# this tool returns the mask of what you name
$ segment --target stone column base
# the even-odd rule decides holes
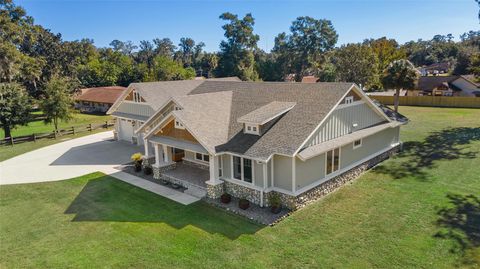
[[[174,161],[173,163],[162,166],[157,166],[154,164],[152,165],[153,175],[154,179],[161,179],[161,173],[166,171],[171,170],[176,168],[176,164]]]
[[[213,199],[217,199],[221,197],[221,196],[224,192],[224,182],[220,181],[222,182],[211,183],[208,181],[206,182],[207,186],[207,197]]]

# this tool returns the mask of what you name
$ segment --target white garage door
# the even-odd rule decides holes
[[[124,140],[130,142],[132,142],[133,130],[132,122],[124,119],[120,119],[119,131],[119,135],[120,140]]]

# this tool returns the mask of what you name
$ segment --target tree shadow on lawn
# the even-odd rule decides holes
[[[213,207],[202,201],[197,202],[187,206],[178,203],[113,178],[108,176],[103,176],[91,180],[86,184],[82,190],[65,211],[65,214],[76,214],[72,221],[102,221],[127,222],[165,223],[177,229],[183,228],[186,226],[191,225],[212,234],[221,234],[232,240],[236,239],[243,234],[253,234],[264,227],[260,225],[253,223],[243,218]]]
[[[480,141],[480,128],[459,127],[461,128],[455,128],[445,129],[440,131],[431,133],[424,141],[408,141],[403,144],[403,151],[397,155],[401,158],[398,162],[393,162],[388,165],[381,165],[372,170],[377,173],[390,175],[396,179],[412,176],[422,180],[427,180],[428,176],[424,169],[431,169],[435,167],[435,161],[442,160],[451,160],[465,158],[472,159],[476,157],[478,151],[474,151],[464,152],[465,147],[461,147],[469,144],[474,141]]]
[[[434,235],[437,238],[453,239],[455,244],[451,251],[455,253],[461,253],[464,258],[463,262],[467,264],[472,263],[480,263],[480,256],[475,258],[475,253],[472,258],[470,254],[476,249],[480,247],[480,196],[476,196],[472,194],[468,195],[450,194],[446,194],[450,205],[439,209],[437,213],[439,217],[436,224],[442,229]]]

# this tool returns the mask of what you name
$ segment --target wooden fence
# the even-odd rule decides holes
[[[406,106],[418,106],[441,107],[448,107],[471,108],[480,108],[480,97],[456,97],[434,96],[400,96],[399,104]],[[378,100],[381,103],[387,105],[394,105],[394,96],[372,96],[371,94],[370,98]]]
[[[8,137],[0,140],[0,145],[13,145],[25,142],[35,141],[41,139],[55,139],[64,135],[68,135],[86,132],[91,132],[98,129],[106,129],[114,125],[114,121],[113,120],[109,121],[105,121],[105,123],[95,124],[91,124],[80,126],[73,126],[69,128],[65,129],[58,130],[57,132],[53,131],[49,133],[40,133],[23,136],[12,137]]]

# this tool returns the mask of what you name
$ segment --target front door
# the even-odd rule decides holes
[[[172,149],[172,154],[173,152],[172,157],[173,161],[176,162],[182,161],[184,156],[185,156],[185,153],[183,149],[173,148]]]

